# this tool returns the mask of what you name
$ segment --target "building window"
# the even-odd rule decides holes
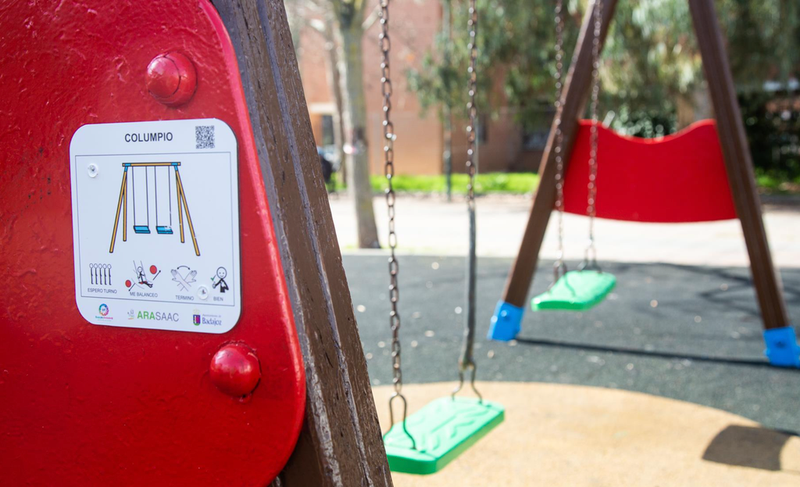
[[[550,126],[556,111],[551,107],[546,107],[539,110],[533,113],[536,121],[523,132],[523,150],[528,151],[544,151],[550,134]]]
[[[523,134],[523,149],[526,151],[544,151],[549,135],[549,127],[544,129],[540,129],[528,131]]]

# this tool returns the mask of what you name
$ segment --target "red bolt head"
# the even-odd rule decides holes
[[[210,377],[213,384],[221,391],[235,397],[243,397],[252,393],[259,383],[261,376],[260,363],[254,351],[242,343],[230,343],[220,348],[213,357],[210,366]]]
[[[170,107],[174,107],[187,103],[192,97],[196,89],[197,81],[196,71],[191,61],[181,53],[175,52],[170,52],[155,57],[148,65],[146,75],[146,86],[151,95],[158,101]]]

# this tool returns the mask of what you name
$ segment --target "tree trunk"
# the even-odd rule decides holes
[[[693,101],[695,109],[695,116],[697,120],[714,118],[713,106],[712,105],[707,83],[703,82],[697,86],[693,93]]]
[[[443,130],[443,143],[444,147],[443,154],[444,169],[446,184],[446,194],[448,202],[452,202],[452,112],[449,99],[443,108],[444,127]],[[442,27],[444,34],[448,39],[444,54],[444,62],[445,66],[450,66],[451,62],[451,50],[453,45],[452,34],[452,0],[445,0],[443,7],[443,25]]]
[[[339,88],[340,84],[338,71],[334,69],[335,76],[334,80],[336,89],[334,93],[335,105],[335,109],[333,115],[333,128],[334,142],[336,146],[339,164],[339,170],[341,174],[342,181],[347,182],[347,172],[346,154],[344,150],[344,139],[343,110],[342,96]]]
[[[678,94],[675,99],[676,104],[677,126],[677,130],[681,130],[687,127],[695,121],[695,117],[694,104],[690,94]]]
[[[347,172],[346,155],[344,149],[343,108],[341,82],[338,68],[339,64],[339,49],[332,28],[333,22],[326,22],[325,30],[324,34],[327,45],[328,55],[326,58],[326,63],[327,70],[330,74],[329,79],[330,89],[334,99],[335,110],[332,114],[333,124],[333,133],[334,145],[336,146],[339,165],[338,171],[340,172],[343,181],[347,182]]]
[[[294,50],[298,65],[300,64],[300,59],[302,52],[300,43],[303,28],[304,20],[298,12],[298,0],[286,0],[284,3],[285,8],[292,41],[293,42]]]
[[[337,36],[336,43],[343,110],[342,117],[345,141],[349,148],[346,155],[347,167],[347,178],[349,190],[354,199],[357,222],[359,248],[380,248],[374,214],[366,133],[366,107],[363,80],[363,61],[362,44],[363,30],[359,20],[343,24],[340,19],[334,32]]]
[[[682,130],[698,120],[713,118],[713,112],[709,95],[708,88],[704,83],[699,83],[697,87],[691,92],[677,95],[676,99],[677,123],[677,129]]]
[[[448,203],[452,201],[452,114],[449,106],[444,106],[444,113],[443,144],[444,145],[443,156],[444,168],[446,187],[446,195]]]

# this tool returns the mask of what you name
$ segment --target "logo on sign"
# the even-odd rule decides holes
[[[165,321],[178,322],[179,320],[179,313],[170,313],[157,311],[155,312],[143,310],[144,311],[139,311],[136,315],[136,319],[141,320]]]
[[[99,305],[98,312],[99,314],[95,315],[95,318],[99,320],[113,320],[113,317],[109,316],[110,310],[109,306],[107,304],[103,303]]]
[[[192,323],[196,326],[204,325],[217,326],[222,326],[223,322],[222,320],[222,316],[214,314],[201,314],[200,310],[193,310]]]

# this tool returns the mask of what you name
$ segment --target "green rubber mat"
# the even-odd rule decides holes
[[[590,309],[603,300],[610,291],[615,287],[616,281],[615,276],[609,273],[592,270],[585,270],[581,271],[571,271],[564,274],[549,290],[533,299],[530,305],[534,311],[545,310],[573,310],[577,311]]]
[[[384,442],[391,471],[424,475],[437,472],[485,435],[504,420],[504,407],[497,403],[470,398],[454,398],[447,397],[435,400],[407,418],[405,426],[416,442],[416,450],[411,448],[413,442],[405,435],[401,423],[396,423],[384,437]]]

